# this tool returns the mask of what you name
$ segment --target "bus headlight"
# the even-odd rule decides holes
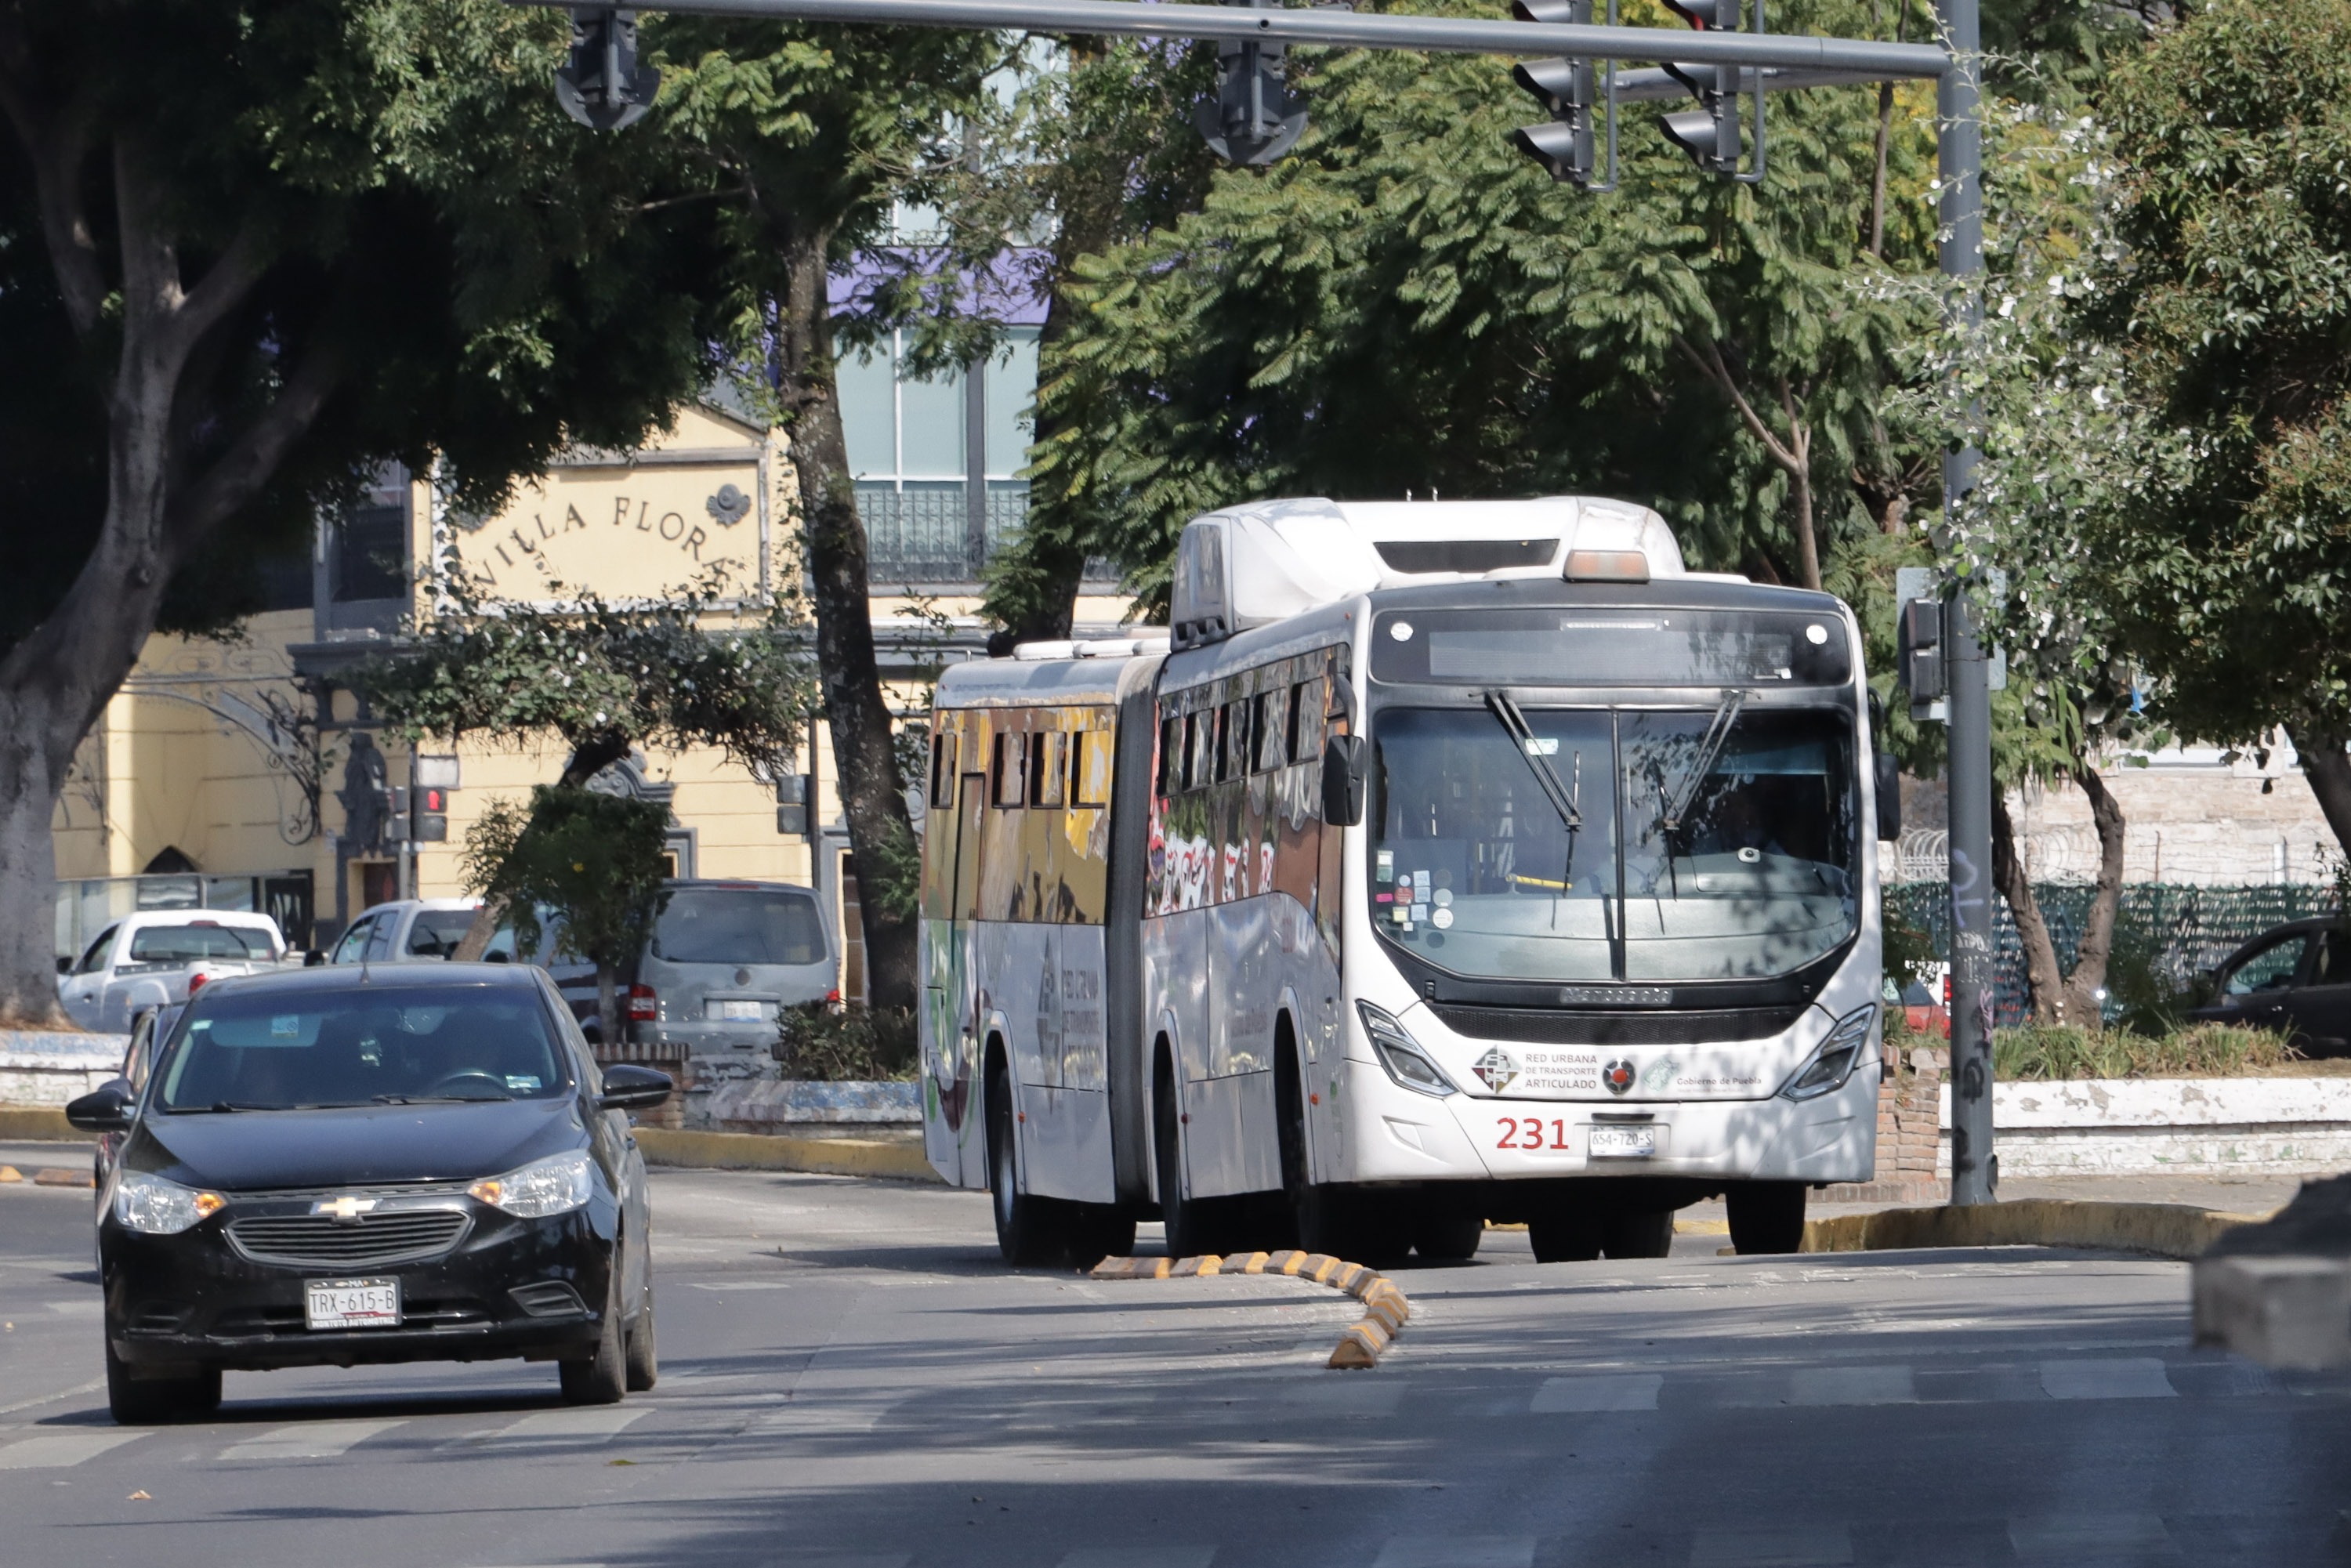
[[[1395,1017],[1368,1001],[1358,1001],[1359,1013],[1374,1051],[1389,1076],[1402,1087],[1435,1097],[1449,1096],[1458,1091]]]
[[[1840,1019],[1807,1063],[1781,1091],[1782,1096],[1797,1102],[1811,1099],[1842,1087],[1849,1079],[1868,1042],[1870,1028],[1876,1015],[1876,1004],[1871,1003]]]

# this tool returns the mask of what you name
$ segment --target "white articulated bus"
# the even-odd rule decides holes
[[[1417,505],[1287,499],[1200,517],[1181,536],[1168,641],[1039,645],[949,669],[935,699],[924,883],[924,1094],[927,1156],[951,1184],[992,1189],[1006,1258],[1027,1263],[1127,1250],[1136,1218],[1158,1214],[1176,1254],[1297,1242],[1364,1260],[1468,1257],[1488,1219],[1526,1221],[1541,1260],[1662,1255],[1676,1208],[1722,1193],[1742,1251],[1793,1250],[1811,1185],[1869,1179],[1874,1166],[1881,979],[1876,844],[1891,773],[1875,759],[1857,626],[1833,597],[1686,570],[1670,531],[1652,511],[1614,501],[1553,499]]]

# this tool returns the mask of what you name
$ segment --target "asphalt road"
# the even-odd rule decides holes
[[[1002,1270],[980,1196],[818,1176],[672,1172],[654,1176],[664,1375],[655,1391],[597,1411],[561,1406],[551,1367],[511,1364],[229,1375],[219,1416],[198,1426],[117,1429],[104,1412],[87,1190],[0,1187],[0,1564],[303,1565],[307,1568],[758,1564],[875,1568],[963,1563],[1104,1568],[1619,1565],[2312,1563],[2351,1562],[2351,1379],[2274,1375],[2187,1344],[2185,1267],[2143,1260],[2014,1250],[1765,1260],[1715,1257],[1718,1237],[1687,1236],[1659,1262],[1534,1266],[1520,1237],[1497,1232],[1474,1265],[1398,1271],[1417,1316],[1378,1371],[1320,1370],[1348,1303],[1294,1280],[1102,1282]],[[0,1148],[0,1162],[62,1163],[62,1152]]]

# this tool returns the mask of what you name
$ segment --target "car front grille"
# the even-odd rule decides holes
[[[454,1247],[466,1232],[471,1219],[461,1210],[437,1208],[398,1210],[367,1215],[350,1222],[322,1215],[250,1216],[234,1220],[227,1232],[239,1252],[256,1261],[342,1270],[415,1260],[435,1256]]]

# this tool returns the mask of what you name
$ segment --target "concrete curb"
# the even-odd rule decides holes
[[[936,1184],[941,1180],[930,1166],[920,1144],[850,1138],[809,1138],[752,1134],[688,1131],[640,1127],[633,1134],[648,1166],[774,1170],[882,1177]]]
[[[2262,1217],[2222,1213],[2186,1205],[2057,1199],[2022,1199],[1974,1206],[1896,1208],[1807,1221],[1801,1251],[1808,1253],[1965,1247],[2024,1246],[2123,1250],[2192,1261],[2224,1233]]]
[[[20,1106],[0,1105],[0,1141],[16,1142],[23,1141],[94,1142],[91,1136],[72,1127],[61,1108],[40,1106]]]
[[[1108,1258],[1096,1266],[1091,1276],[1107,1280],[1204,1278],[1225,1274],[1274,1274],[1306,1279],[1344,1291],[1363,1303],[1366,1316],[1344,1330],[1325,1365],[1333,1369],[1371,1369],[1410,1316],[1410,1303],[1398,1286],[1367,1267],[1329,1256],[1293,1249],[1224,1256],[1209,1255],[1175,1260],[1164,1258]]]

